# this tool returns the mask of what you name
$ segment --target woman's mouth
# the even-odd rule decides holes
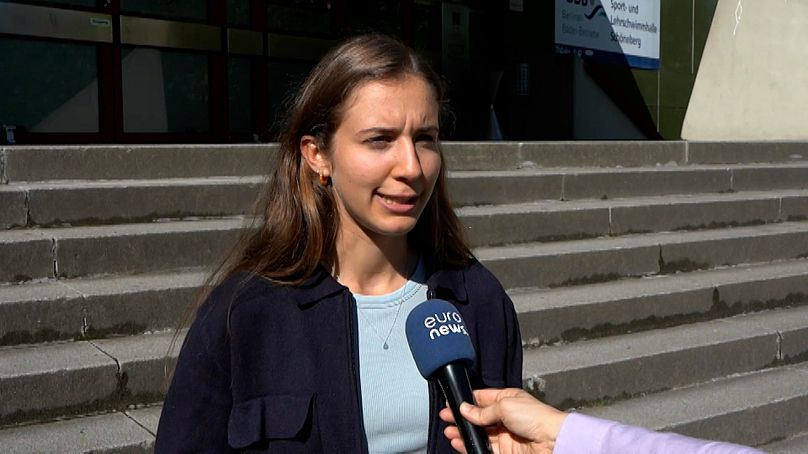
[[[378,196],[383,206],[394,213],[401,214],[407,214],[416,207],[418,199],[418,195],[406,196],[397,196],[378,193]]]
[[[414,204],[417,199],[415,196],[411,197],[396,197],[386,196],[382,195],[383,200],[388,204],[392,205],[395,204],[405,204],[407,205]]]

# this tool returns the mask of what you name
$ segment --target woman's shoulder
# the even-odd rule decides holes
[[[214,323],[227,320],[231,311],[235,308],[251,301],[271,295],[281,290],[280,286],[260,276],[251,273],[237,272],[225,278],[213,287],[197,311],[197,320],[209,320]]]
[[[487,295],[496,294],[504,294],[505,290],[496,276],[478,260],[475,259],[463,268],[464,277],[467,293],[471,295],[482,293]]]
[[[259,295],[267,293],[273,293],[282,290],[282,286],[262,276],[253,273],[245,272],[235,272],[227,277],[219,284],[214,289],[211,293],[211,298],[227,298],[231,300],[241,302],[252,299]]]
[[[470,261],[462,265],[440,267],[434,274],[432,279],[435,286],[449,288],[453,294],[461,300],[476,301],[509,301],[503,287],[495,275],[476,259],[471,259]]]
[[[324,298],[339,292],[343,287],[330,278],[330,274],[317,270],[300,284],[289,284],[279,283],[257,274],[244,272],[234,273],[226,278],[212,290],[203,305],[200,312],[213,311],[215,307],[226,307],[225,315],[230,319],[237,313],[239,317],[246,317],[270,311],[277,316],[287,313],[297,312],[306,303]]]
[[[475,257],[472,257],[463,263],[457,264],[431,264],[431,269],[445,273],[459,273],[465,276],[471,276],[480,277],[488,279],[495,279],[492,273]]]
[[[490,270],[483,265],[480,261],[475,258],[470,261],[464,268],[464,272],[469,276],[477,277],[488,280],[496,280],[495,276],[491,272]]]

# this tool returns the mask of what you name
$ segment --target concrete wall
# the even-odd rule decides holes
[[[808,106],[808,47],[806,37],[808,26],[808,0],[719,0],[682,129],[682,137],[691,140],[737,140],[808,139],[808,124],[806,110]]]
[[[662,138],[675,140],[681,138],[681,130],[693,86],[718,0],[660,0],[660,67],[658,71],[652,71],[637,69],[632,70],[634,78]]]

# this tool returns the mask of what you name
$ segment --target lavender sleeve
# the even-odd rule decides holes
[[[557,439],[553,454],[711,454],[762,454],[762,451],[747,447],[728,443],[700,440],[676,434],[655,432],[642,428],[630,426],[577,413],[571,413],[566,418]]]

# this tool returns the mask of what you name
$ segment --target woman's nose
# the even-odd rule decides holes
[[[406,138],[402,138],[398,146],[396,160],[396,164],[394,168],[394,177],[411,180],[419,178],[423,173],[420,160],[415,143],[412,139]]]

